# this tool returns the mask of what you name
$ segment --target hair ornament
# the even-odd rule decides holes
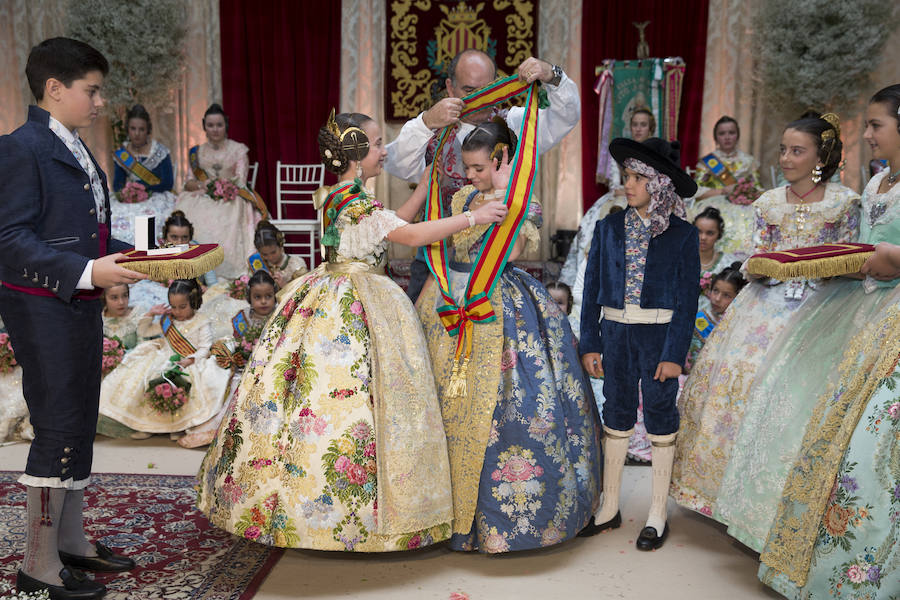
[[[821,138],[823,142],[828,139],[833,139],[840,136],[840,118],[834,113],[825,113],[820,117],[825,121],[831,125],[832,129],[824,131],[821,135]]]
[[[498,142],[494,147],[490,155],[490,159],[497,159],[498,161],[502,158],[502,154],[504,149],[509,147],[509,145],[502,142]]]
[[[368,154],[369,148],[369,141],[365,131],[358,127],[352,126],[348,127],[342,132],[335,119],[335,109],[332,108],[328,119],[326,123],[326,129],[332,133],[339,141],[340,148],[347,156],[351,160],[360,161]],[[332,152],[326,148],[325,153],[326,158],[331,158]],[[336,167],[340,167],[340,163],[333,159],[332,164]]]

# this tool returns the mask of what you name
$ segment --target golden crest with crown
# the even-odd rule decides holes
[[[499,73],[513,72],[523,60],[534,54],[537,46],[536,16],[537,8],[534,0],[486,0],[479,2],[460,0],[392,0],[387,5],[387,46],[389,54],[385,66],[386,119],[390,121],[413,117],[432,103],[443,90],[450,61],[460,52],[467,49],[481,49],[495,60]]]
[[[472,8],[464,0],[452,8],[442,4],[438,7],[446,16],[435,29],[436,47],[437,51],[432,69],[441,72],[446,72],[447,66],[456,55],[465,50],[472,49],[487,51],[491,29],[486,21],[478,16],[484,6],[484,2],[480,2]]]

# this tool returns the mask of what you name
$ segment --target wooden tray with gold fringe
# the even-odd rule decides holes
[[[862,265],[874,252],[874,246],[870,244],[852,243],[835,243],[816,246],[791,249],[782,251],[762,253],[751,256],[746,262],[744,267],[750,274],[769,277],[783,281],[794,278],[805,278],[809,279],[838,276],[858,272]]]
[[[146,274],[152,279],[158,281],[167,281],[171,279],[189,279],[198,277],[212,270],[224,261],[224,250],[217,244],[195,244],[180,253],[156,256],[149,256],[146,251],[131,250],[124,252],[125,258],[120,259],[116,262],[131,270]]]

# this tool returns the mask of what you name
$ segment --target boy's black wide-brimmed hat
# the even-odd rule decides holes
[[[693,197],[697,191],[697,185],[689,175],[679,167],[680,153],[680,145],[678,141],[668,142],[660,138],[650,138],[641,143],[627,138],[616,138],[609,144],[609,150],[614,159],[621,165],[627,158],[635,158],[669,177],[674,184],[676,193],[683,198]]]

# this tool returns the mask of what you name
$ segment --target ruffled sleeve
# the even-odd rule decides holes
[[[341,238],[338,253],[346,258],[355,259],[363,259],[375,252],[391,231],[409,224],[404,220],[398,217],[393,210],[380,209],[361,219],[358,224],[347,224],[341,233]]]

